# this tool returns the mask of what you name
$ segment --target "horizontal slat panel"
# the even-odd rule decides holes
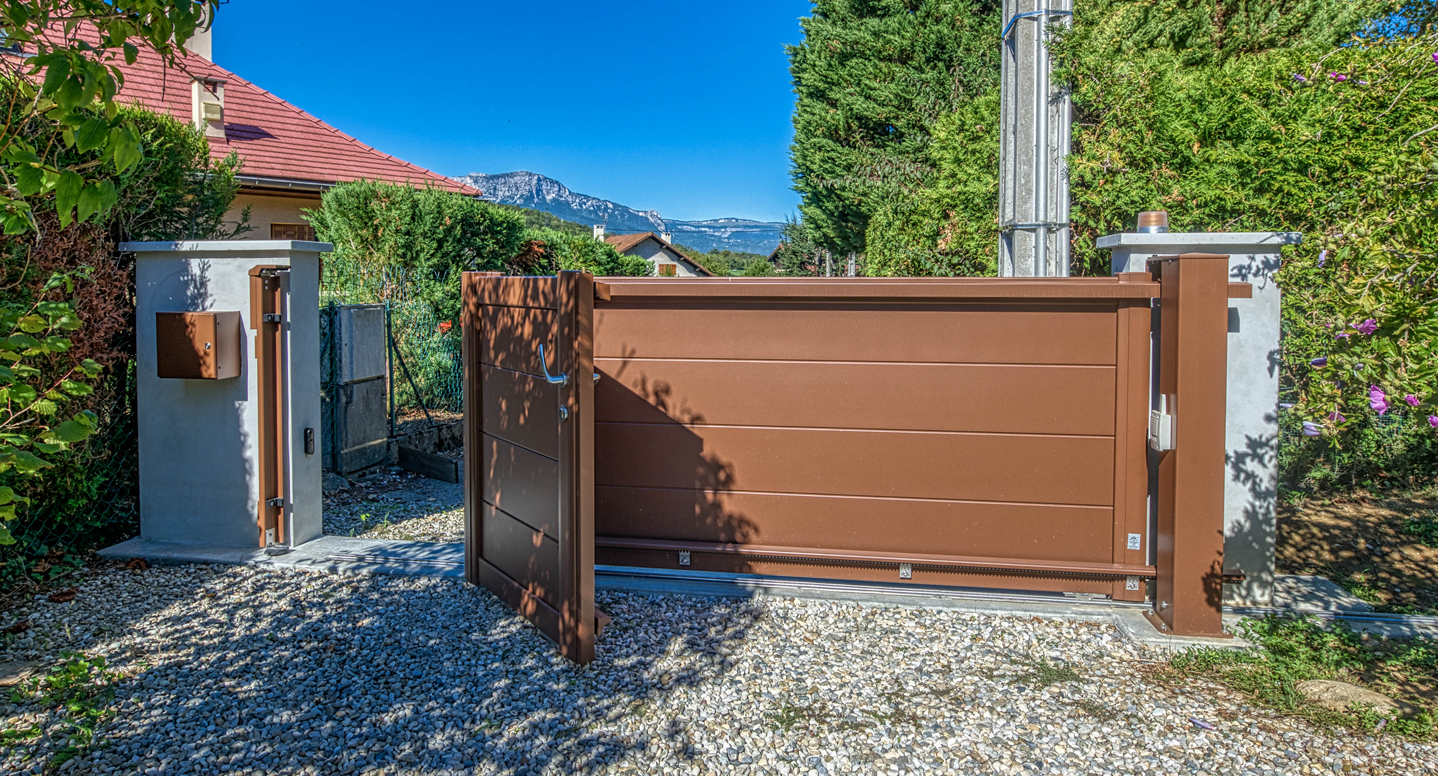
[[[483,436],[483,501],[499,508],[552,538],[558,539],[558,466],[557,462],[488,435]]]
[[[491,305],[553,309],[557,308],[557,278],[551,277],[482,277],[466,273],[466,280],[473,283],[474,297],[480,305]]]
[[[513,443],[552,458],[558,458],[558,425],[559,388],[533,376],[484,365],[482,373],[482,416],[484,433]]]
[[[762,362],[656,361],[599,361],[604,377],[595,389],[596,419],[600,422],[656,423],[670,418],[687,423],[735,425],[1101,435],[1113,435],[1115,370],[1108,367],[1062,367]]]
[[[915,306],[911,307],[766,305],[622,306],[617,303],[596,308],[596,358],[647,359],[655,358],[1094,365],[1114,365],[1116,357],[1116,306],[1056,306],[1052,309],[975,305],[964,307]]]
[[[874,499],[601,487],[596,488],[596,535],[606,536],[805,547],[839,550],[918,553],[936,555],[1032,558],[1036,560],[1105,563],[1112,561],[1112,508],[1103,507],[1054,507],[1034,505]]]
[[[558,642],[561,637],[561,616],[559,612],[541,599],[531,594],[503,572],[482,559],[478,562],[480,583],[552,640]]]
[[[481,362],[507,369],[537,375],[543,374],[538,347],[544,345],[551,373],[557,370],[555,346],[557,313],[551,310],[541,310],[507,307],[486,306],[481,308]]]
[[[1112,506],[1113,440],[1109,438],[1012,436],[976,434],[915,433],[703,427],[695,430],[678,424],[638,425],[596,423],[596,485],[921,498]]]
[[[559,565],[559,548],[557,542],[490,505],[482,505],[483,558],[503,572],[532,595],[537,596],[553,607],[560,608],[561,602],[558,587],[560,582]]]

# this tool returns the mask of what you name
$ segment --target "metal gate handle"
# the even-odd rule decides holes
[[[569,379],[566,374],[561,373],[557,376],[551,376],[547,368],[544,344],[539,344],[539,354],[542,368],[546,381],[551,384],[565,386],[568,384]]]

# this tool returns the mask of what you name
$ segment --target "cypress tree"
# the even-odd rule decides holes
[[[804,43],[788,48],[797,101],[794,117],[795,138],[791,150],[795,188],[802,196],[801,210],[814,242],[838,253],[864,250],[868,219],[885,200],[926,185],[934,170],[929,160],[930,129],[940,117],[997,83],[1001,3],[992,0],[815,0],[813,14],[803,21]]]

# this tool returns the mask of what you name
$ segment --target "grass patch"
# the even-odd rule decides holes
[[[66,652],[61,655],[63,661],[48,672],[11,691],[10,702],[32,706],[42,711],[63,710],[63,723],[48,731],[41,730],[38,724],[28,728],[0,730],[0,741],[10,744],[37,738],[43,733],[52,740],[64,743],[52,756],[48,766],[54,768],[94,748],[97,743],[95,732],[98,726],[113,713],[114,686],[122,675],[109,669],[103,657],[90,658],[78,653]]]
[[[1089,699],[1083,699],[1078,701],[1076,705],[1078,709],[1089,716],[1105,722],[1114,720],[1119,716],[1118,712],[1099,702]]]
[[[1015,681],[1041,689],[1064,682],[1078,682],[1082,680],[1081,675],[1068,665],[1057,665],[1044,658],[1035,658],[1021,662],[1031,670],[1015,677]]]
[[[1199,676],[1215,679],[1264,705],[1286,714],[1304,717],[1319,725],[1371,732],[1378,731],[1382,718],[1371,712],[1335,712],[1309,702],[1296,690],[1300,682],[1316,679],[1330,679],[1361,685],[1410,704],[1422,710],[1411,719],[1393,719],[1384,724],[1384,732],[1420,740],[1437,740],[1432,699],[1438,690],[1438,644],[1425,639],[1393,640],[1363,637],[1340,622],[1327,630],[1315,618],[1273,617],[1243,622],[1238,633],[1256,646],[1245,651],[1206,648],[1190,649],[1170,659],[1166,678],[1177,679]]]
[[[1423,544],[1430,547],[1438,547],[1438,515],[1430,511],[1417,515],[1406,520],[1403,528],[1405,532],[1414,537]]]

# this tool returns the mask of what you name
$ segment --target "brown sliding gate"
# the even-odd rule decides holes
[[[1144,600],[1148,579],[1159,578],[1160,614],[1173,626],[1173,609],[1208,609],[1181,623],[1185,632],[1220,632],[1215,596],[1222,576],[1223,361],[1226,345],[1226,256],[1186,256],[1182,292],[1173,269],[1163,285],[1149,272],[1087,279],[741,279],[609,278],[597,283],[569,272],[555,278],[466,277],[467,419],[467,487],[482,500],[471,499],[471,580],[485,583],[550,632],[548,610],[574,611],[578,626],[592,621],[592,565],[599,564],[1106,594],[1125,600]],[[1165,363],[1178,383],[1168,405],[1191,407],[1185,428],[1198,445],[1201,427],[1218,429],[1216,466],[1211,451],[1164,454],[1183,473],[1159,496],[1161,537],[1149,535],[1148,450],[1152,301],[1162,297],[1178,323],[1164,330]],[[548,384],[537,344],[553,353],[550,370],[570,375],[568,387]],[[1207,477],[1215,483],[1188,490],[1192,503],[1172,493]],[[1218,363],[1217,404],[1212,402],[1213,380],[1199,374]]]

